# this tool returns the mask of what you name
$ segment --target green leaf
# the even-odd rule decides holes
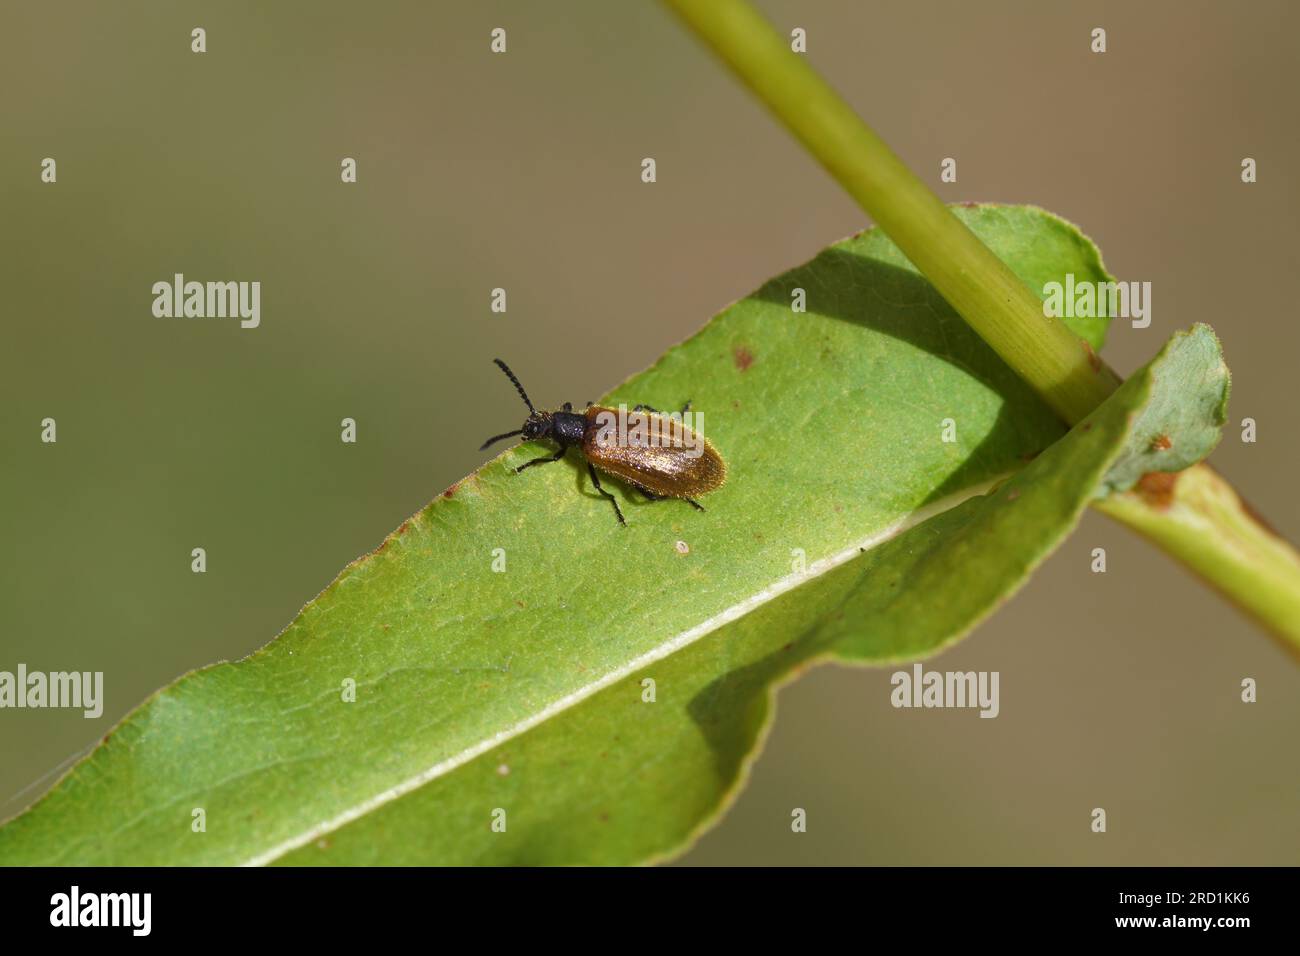
[[[29,811],[0,829],[0,863],[615,863],[655,859],[682,847],[722,809],[739,784],[768,719],[772,686],[819,656],[877,662],[922,656],[961,636],[1006,598],[1074,524],[1157,390],[1186,386],[1195,376],[1140,373],[1070,435],[882,236],[871,233],[836,245],[731,307],[609,399],[672,408],[692,398],[711,440],[729,462],[729,479],[698,514],[680,502],[647,503],[618,488],[629,527],[621,528],[576,461],[514,473],[510,468],[549,450],[537,443],[515,448],[446,492],[343,573],[273,642],[249,658],[193,673],[152,697]],[[1032,208],[976,207],[959,213],[1036,290],[1051,275],[1104,280],[1094,248],[1069,225]],[[807,294],[807,313],[789,308],[799,287]],[[956,441],[941,441],[945,418],[956,423]],[[505,385],[485,364],[484,389]],[[491,827],[497,810],[505,811],[505,833]],[[205,832],[194,832],[195,810],[204,811]],[[347,681],[355,682],[356,702],[343,701]],[[504,550],[506,572],[491,569]]]
[[[1107,474],[1098,494],[1103,495],[1129,490],[1146,473],[1180,471],[1208,456],[1217,444],[1227,417],[1230,377],[1217,337],[1208,326],[1198,325],[1188,332],[1176,334],[1167,347],[1160,374],[1166,378],[1134,424],[1124,449]]]

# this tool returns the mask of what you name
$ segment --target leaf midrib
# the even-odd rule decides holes
[[[653,663],[666,658],[783,595],[884,544],[924,522],[994,488],[1015,474],[1009,471],[921,506],[866,538],[814,562],[801,572],[792,572],[737,603],[669,639],[585,685],[570,692],[527,717],[367,799],[244,861],[241,866],[264,866],[339,829],[453,771],[501,745],[533,729]]]

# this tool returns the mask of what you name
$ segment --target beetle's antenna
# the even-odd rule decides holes
[[[522,434],[522,430],[515,430],[495,436],[489,439],[480,447],[480,451],[484,450],[497,441]]]
[[[537,412],[519,380],[507,365],[500,358],[495,358],[493,361],[507,376],[515,386],[519,394],[529,408],[531,412]]]

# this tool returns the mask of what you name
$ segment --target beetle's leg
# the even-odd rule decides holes
[[[530,467],[540,464],[556,462],[563,458],[567,449],[563,446],[552,456],[544,456],[529,461],[515,469],[515,473],[517,474]]]
[[[670,496],[660,495],[655,494],[637,486],[637,490],[650,501],[660,501],[669,500]],[[705,511],[704,507],[694,500],[687,498],[683,499],[698,511]]]
[[[625,521],[620,508],[614,495],[602,488],[596,470],[592,464],[588,461],[588,470],[593,483],[597,491],[604,497],[610,501],[614,508],[617,518],[621,525],[626,526],[626,521]]]
[[[661,414],[659,410],[648,405],[638,404],[633,409],[633,411],[640,411],[644,410],[656,414]],[[683,415],[689,411],[693,403],[693,400],[689,400],[682,406],[681,413]]]
[[[656,414],[660,414],[659,410],[648,405],[643,404],[634,405],[633,411],[640,411],[644,410]],[[683,406],[681,410],[681,414],[684,414],[689,411],[693,403],[693,400],[688,400]]]

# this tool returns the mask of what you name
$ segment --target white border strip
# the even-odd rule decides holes
[[[926,505],[866,539],[831,556],[815,562],[804,571],[790,574],[740,602],[546,706],[523,720],[330,818],[246,861],[243,866],[263,866],[332,832],[456,769],[500,745],[529,731],[652,663],[661,660],[694,643],[711,632],[731,623],[810,579],[821,575],[884,543],[936,515],[952,509],[969,499],[985,493],[1009,477],[1009,473]]]

